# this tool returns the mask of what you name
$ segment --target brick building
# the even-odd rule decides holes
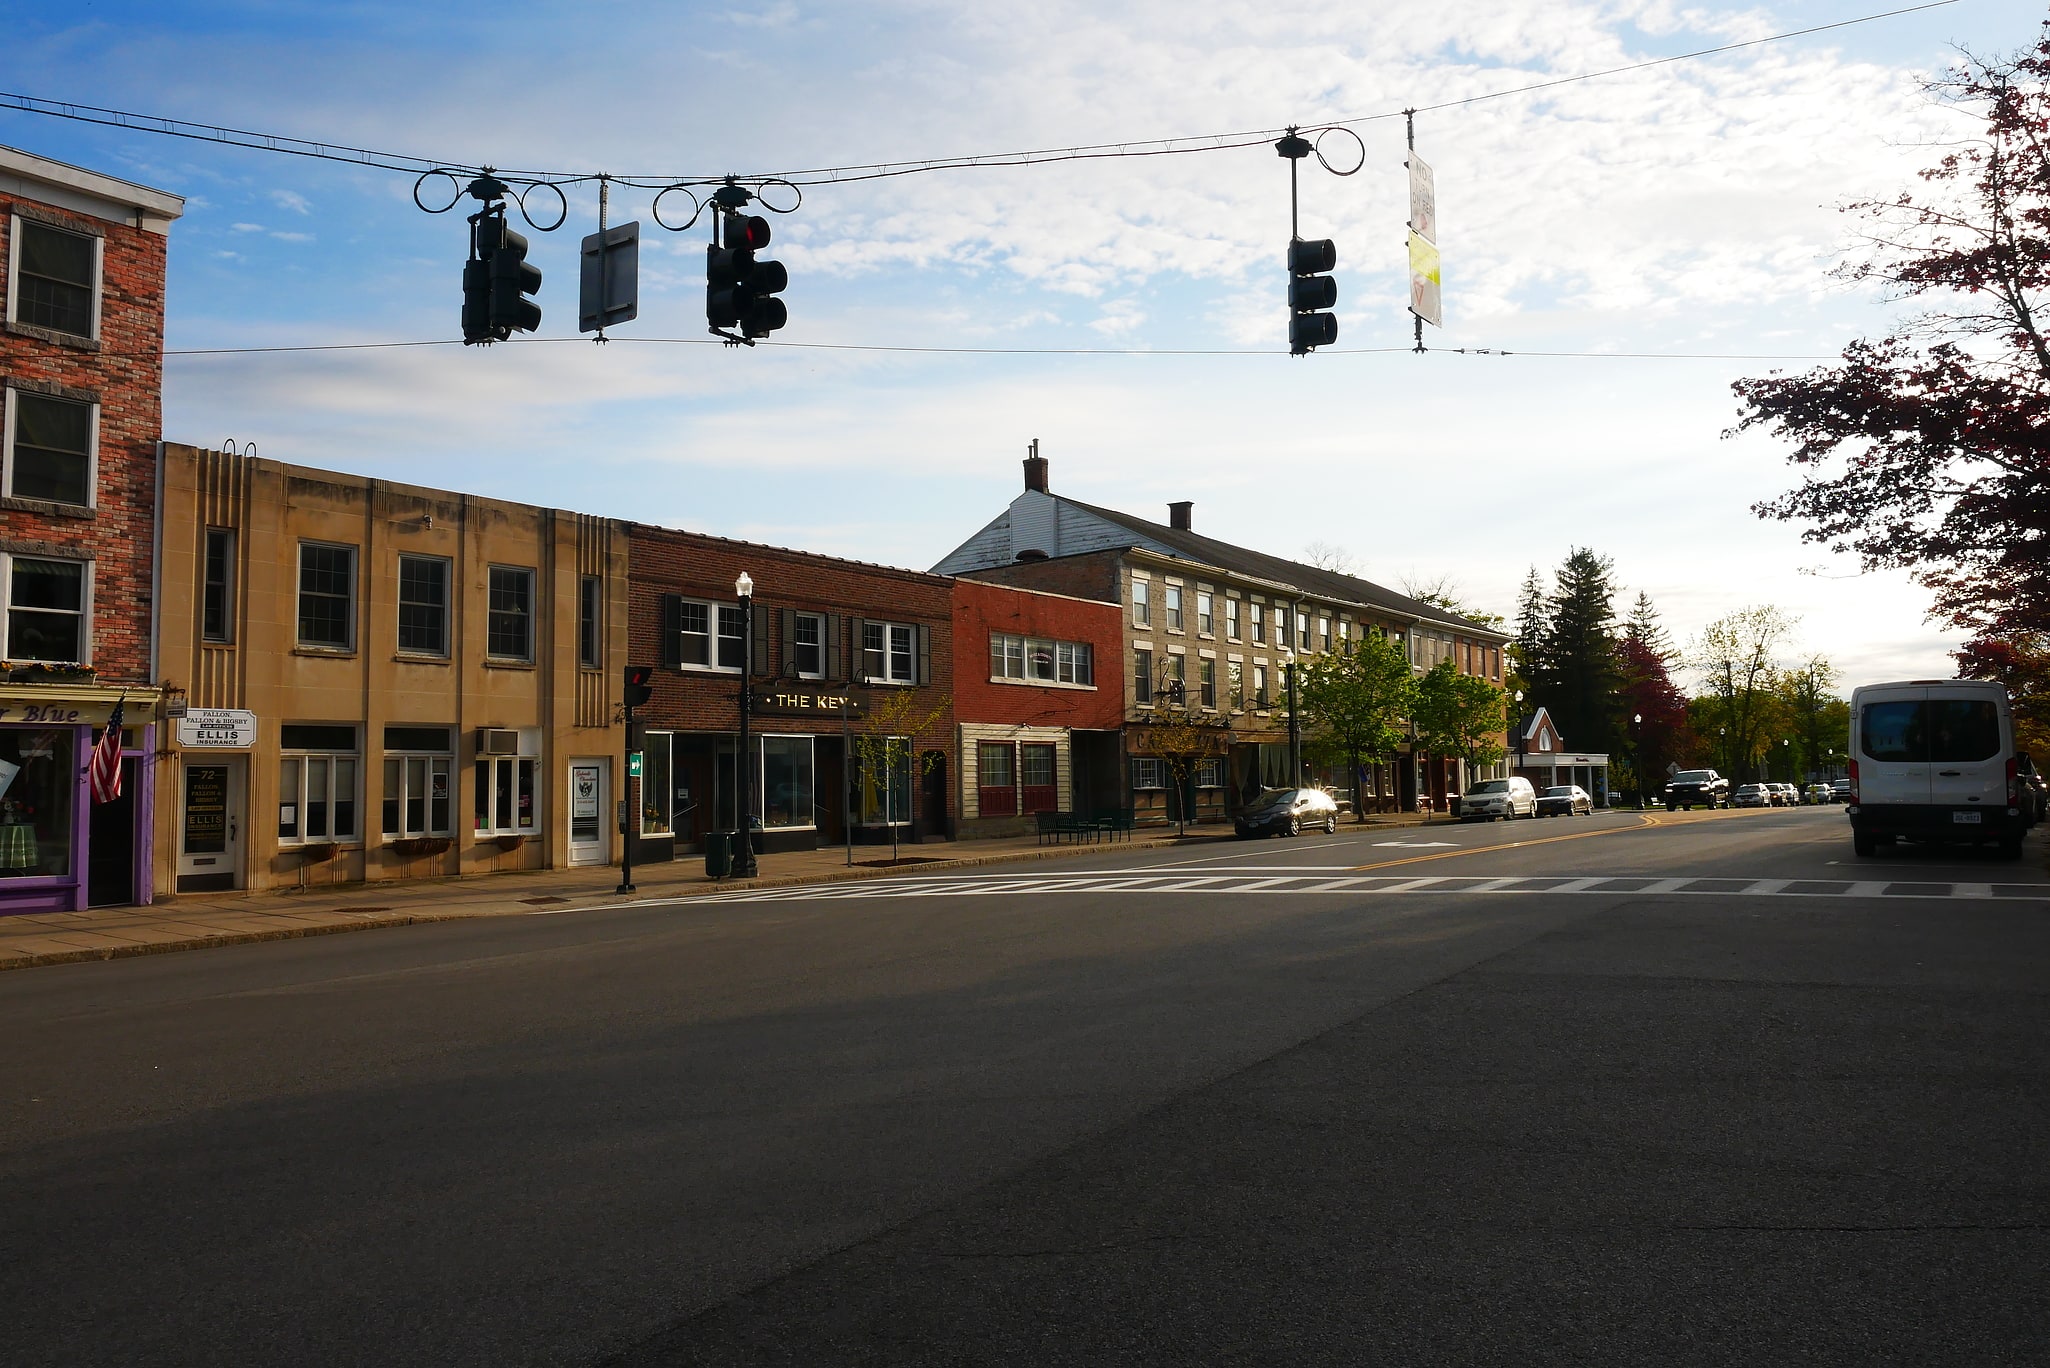
[[[1398,638],[1419,673],[1449,659],[1460,671],[1502,683],[1505,634],[1365,580],[1234,545],[1196,532],[1191,502],[1172,502],[1165,525],[1050,493],[1048,464],[1035,445],[1025,464],[1025,488],[1003,512],[938,563],[933,571],[1119,604],[1123,617],[1124,737],[1131,802],[1142,820],[1166,821],[1183,811],[1208,821],[1226,817],[1262,789],[1317,779],[1368,810],[1409,809],[1424,795],[1439,807],[1467,781],[1457,762],[1408,747],[1397,760],[1352,776],[1340,769],[1297,778],[1289,775],[1288,670],[1294,660],[1343,648],[1369,630]]]
[[[751,824],[768,852],[848,842],[949,839],[955,831],[952,581],[945,577],[634,523],[628,529],[631,591],[629,634],[633,663],[655,666],[652,699],[637,715],[645,723],[642,781],[631,803],[638,825],[638,859],[659,860],[701,851],[710,831],[737,830],[740,688],[751,687]],[[735,584],[744,572],[752,582],[751,614],[741,612]],[[904,735],[895,760],[877,760],[880,737]]]
[[[623,525],[607,519],[167,443],[163,446],[160,666],[188,691],[190,713],[167,729],[159,777],[158,887],[183,892],[442,877],[610,863],[619,851],[611,804],[624,734],[614,720],[626,658],[626,555]]]
[[[0,314],[0,382],[4,382],[4,450],[0,450],[0,831],[0,913],[148,901],[152,895],[148,859],[154,815],[150,777],[160,699],[152,655],[152,584],[168,229],[184,208],[181,197],[8,148],[0,148],[0,248],[6,262],[4,314]],[[79,771],[118,702],[123,711],[123,784],[119,799],[94,804]]]
[[[1119,732],[1124,720],[1121,616],[1117,605],[1079,597],[964,579],[953,582],[955,713],[958,720],[961,830],[970,835],[998,835],[1031,829],[1040,811],[1096,811],[1123,806],[1123,753]]]

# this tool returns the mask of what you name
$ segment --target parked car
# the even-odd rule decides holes
[[[1773,805],[1775,797],[1764,783],[1749,783],[1737,788],[1732,798],[1732,807],[1765,807]]]
[[[1799,805],[1801,801],[1801,793],[1799,788],[1791,782],[1775,782],[1772,786],[1777,794],[1780,805],[1789,807]]]
[[[1688,810],[1695,806],[1705,806],[1711,809],[1730,806],[1729,781],[1712,769],[1694,769],[1677,772],[1668,782],[1666,789],[1666,807]]]
[[[1830,784],[1821,781],[1808,784],[1803,794],[1803,804],[1812,805],[1830,804],[1836,801],[1834,790]]]
[[[1520,777],[1485,781],[1471,789],[1461,798],[1460,821],[1489,820],[1496,818],[1536,817],[1538,811],[1538,800],[1535,790],[1528,780]]]
[[[2024,802],[2025,816],[2031,825],[2041,822],[2050,812],[2050,785],[2026,753],[2018,753],[2016,758],[2017,776],[2021,786],[2021,796],[2033,802]]]
[[[1593,801],[1590,795],[1577,785],[1548,786],[1538,798],[1538,813],[1542,816],[1573,815],[1592,815]]]
[[[1999,683],[1961,680],[1926,680],[1863,686],[1853,691],[1850,708],[1851,794],[1847,810],[1857,856],[1871,857],[1881,841],[1959,842],[1996,845],[2004,858],[2019,858],[2028,822],[2008,691]]]
[[[1337,801],[1328,792],[1313,788],[1265,790],[1235,818],[1236,832],[1242,837],[1283,835],[1294,836],[1309,828],[1321,828],[1325,834],[1335,833],[1338,813]]]
[[[1846,778],[1831,781],[1831,786],[1833,801],[1841,803],[1849,801],[1852,790],[1851,780]]]

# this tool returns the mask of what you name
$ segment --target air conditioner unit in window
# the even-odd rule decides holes
[[[519,751],[519,732],[515,729],[479,728],[477,734],[477,754],[482,755],[517,755]]]

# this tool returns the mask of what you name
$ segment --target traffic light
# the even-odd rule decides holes
[[[534,331],[540,326],[542,315],[539,306],[526,296],[537,293],[542,281],[542,271],[524,260],[529,246],[525,237],[506,225],[502,204],[495,213],[488,212],[479,220],[479,255],[488,261],[490,282],[489,323],[502,341],[513,331]]]
[[[788,272],[780,262],[755,260],[755,253],[768,245],[771,235],[769,222],[761,216],[722,212],[724,245],[716,241],[708,249],[706,317],[712,332],[738,342],[763,337],[787,324],[787,309],[783,301],[773,297],[788,286]],[[726,330],[738,328],[742,337],[732,339]]]
[[[652,698],[652,684],[653,668],[646,666],[627,666],[625,670],[623,701],[625,707],[632,708],[644,705]]]
[[[1288,253],[1291,354],[1302,355],[1316,347],[1333,344],[1337,337],[1337,319],[1328,310],[1335,306],[1337,295],[1335,280],[1326,273],[1335,268],[1335,243],[1330,239],[1308,240],[1291,240]]]

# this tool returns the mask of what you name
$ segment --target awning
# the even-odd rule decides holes
[[[125,686],[60,680],[41,683],[0,682],[0,724],[81,725],[105,725],[116,703],[124,699],[124,727],[155,722],[162,691],[156,686]]]

